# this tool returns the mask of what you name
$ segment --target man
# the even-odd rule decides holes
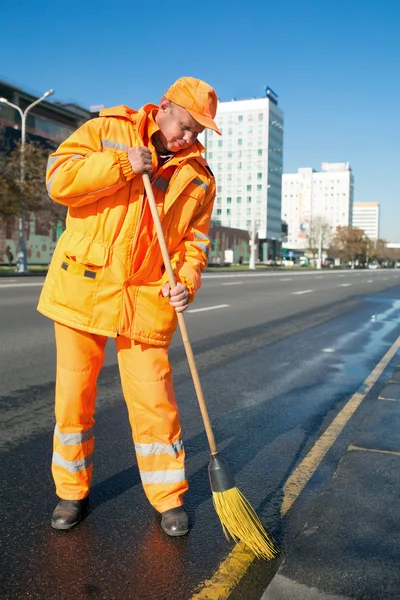
[[[188,487],[184,470],[184,455],[178,411],[174,393],[167,350],[177,325],[176,312],[184,311],[199,289],[210,243],[208,232],[215,194],[215,180],[202,154],[204,149],[196,138],[206,127],[220,133],[214,121],[218,101],[214,89],[201,80],[185,77],[175,82],[166,92],[159,105],[147,104],[138,111],[122,106],[101,110],[99,118],[88,121],[64,142],[49,158],[47,177],[48,193],[53,200],[69,207],[66,228],[57,245],[40,299],[38,310],[55,321],[57,356],[54,450],[52,462],[52,473],[60,500],[52,516],[52,528],[66,530],[78,524],[84,515],[92,477],[93,438],[96,384],[103,362],[105,345],[109,337],[115,338],[123,393],[127,404],[141,480],[149,501],[161,515],[161,526],[167,535],[178,536],[188,533],[188,518],[183,506],[183,497]],[[143,172],[149,172],[177,283],[176,287],[170,289],[142,180]]]

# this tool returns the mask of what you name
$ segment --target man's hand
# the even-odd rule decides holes
[[[172,290],[167,282],[162,288],[161,292],[164,297],[170,297],[170,304],[175,307],[175,312],[182,312],[187,309],[189,301],[189,293],[187,287],[181,283],[178,283]]]
[[[137,147],[133,147],[128,149],[127,153],[128,155],[128,159],[135,174],[139,174],[143,172],[151,172],[152,168],[152,158],[151,151],[147,147],[143,146],[139,146]]]

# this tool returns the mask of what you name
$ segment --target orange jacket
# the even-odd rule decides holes
[[[149,126],[157,128],[152,117],[158,108],[154,105],[145,105],[138,112],[123,106],[101,111],[99,118],[88,121],[66,140],[49,158],[47,177],[48,193],[54,201],[69,207],[66,230],[59,239],[39,301],[38,310],[52,319],[75,328],[112,337],[123,335],[142,342],[158,345],[168,345],[177,326],[176,311],[160,293],[161,287],[167,280],[162,258],[146,198],[141,175],[135,175],[127,158],[127,148],[147,144],[153,153],[153,165],[157,165],[156,153],[148,136]],[[215,194],[215,180],[202,154],[204,148],[197,142],[188,148],[177,153],[152,176],[156,200],[176,278],[187,286],[192,300],[201,283],[201,271],[205,268],[210,241],[208,233]]]

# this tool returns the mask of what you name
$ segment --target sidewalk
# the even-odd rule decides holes
[[[387,384],[380,394],[339,464],[332,480],[318,496],[306,514],[304,520],[304,528],[289,549],[278,571],[260,600],[400,600],[400,366],[397,356],[397,365]]]

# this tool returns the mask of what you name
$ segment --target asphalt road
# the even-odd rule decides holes
[[[192,524],[190,535],[180,540],[167,539],[159,530],[158,519],[144,497],[138,476],[126,413],[120,389],[112,339],[107,347],[107,358],[99,382],[95,466],[89,517],[75,530],[63,535],[51,530],[49,520],[55,500],[49,469],[53,423],[53,400],[55,353],[52,323],[35,311],[41,283],[40,278],[13,280],[0,278],[0,330],[1,498],[3,522],[0,538],[2,556],[0,597],[11,599],[90,598],[158,600],[182,600],[192,598],[232,549],[223,536],[212,506],[207,476],[208,450],[180,338],[177,333],[171,351],[177,396],[181,409],[190,487],[186,500]],[[349,397],[359,388],[373,367],[399,335],[400,295],[400,272],[393,270],[328,272],[205,273],[203,287],[187,313],[187,323],[219,448],[230,466],[237,483],[285,550],[297,536],[302,504],[331,477],[368,404],[361,407],[318,471],[318,476],[302,492],[291,511],[297,517],[283,526],[280,517],[284,483],[301,457],[306,454]],[[259,599],[279,562],[255,564],[231,594],[232,599]]]

